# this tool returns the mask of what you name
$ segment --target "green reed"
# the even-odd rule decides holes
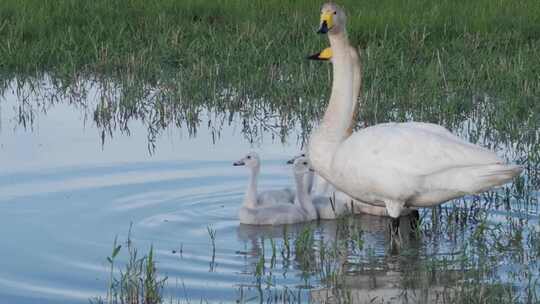
[[[113,245],[113,249],[111,255],[107,257],[110,268],[110,276],[106,299],[99,297],[90,299],[90,303],[101,304],[159,304],[164,303],[163,295],[163,291],[168,277],[159,278],[157,270],[153,246],[151,246],[147,255],[140,257],[131,237],[131,225],[125,247],[127,251],[127,261],[123,269],[116,268],[116,261],[121,251],[122,245],[118,244],[116,236]]]
[[[117,129],[127,132],[128,120],[146,119],[151,143],[167,125],[181,126],[194,135],[204,110],[223,114],[218,120],[230,120],[229,112],[238,115],[250,133],[245,136],[257,138],[256,126],[263,121],[262,129],[275,129],[276,135],[284,141],[295,124],[308,134],[315,118],[320,117],[329,91],[330,72],[328,64],[308,62],[304,57],[329,45],[325,37],[314,33],[318,20],[320,3],[306,0],[293,2],[232,0],[228,1],[161,0],[149,2],[140,0],[92,1],[73,0],[55,1],[24,1],[6,0],[0,7],[0,69],[3,89],[15,76],[22,84],[48,74],[61,93],[80,93],[80,79],[90,79],[106,92],[97,106],[92,106],[95,122],[103,131],[103,138]],[[540,45],[540,2],[532,0],[515,2],[510,0],[452,1],[347,1],[341,2],[349,14],[348,30],[351,42],[361,50],[364,70],[363,93],[360,119],[368,124],[390,121],[419,120],[440,123],[450,128],[457,128],[467,118],[489,127],[498,139],[530,143],[538,138],[540,82],[537,76],[540,60],[537,51]]]

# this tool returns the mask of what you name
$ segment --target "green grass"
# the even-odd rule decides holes
[[[255,284],[261,289],[285,289],[283,297],[300,298],[299,293],[269,283],[282,273],[279,268],[295,267],[301,271],[302,286],[317,285],[328,289],[346,302],[351,302],[350,278],[373,275],[391,263],[404,269],[400,289],[419,291],[444,285],[440,303],[487,303],[538,302],[538,263],[540,234],[528,223],[529,215],[538,213],[538,189],[540,180],[540,0],[444,0],[438,1],[418,0],[340,1],[349,14],[348,30],[351,42],[360,49],[364,73],[360,125],[392,121],[420,120],[443,124],[471,141],[505,151],[507,157],[526,166],[527,173],[505,192],[490,192],[456,206],[427,211],[414,240],[404,238],[402,246],[413,252],[397,255],[376,256],[366,246],[355,224],[344,218],[336,243],[325,243],[309,228],[296,235],[285,231],[283,239],[271,239],[269,246],[263,246],[253,271]],[[105,138],[117,130],[129,133],[129,121],[140,120],[147,126],[151,151],[156,137],[169,126],[178,126],[195,135],[204,114],[211,112],[213,130],[234,120],[242,123],[242,131],[250,140],[269,130],[285,140],[300,126],[305,137],[321,114],[328,96],[331,78],[329,65],[305,60],[305,56],[328,46],[327,37],[315,34],[321,1],[233,0],[204,1],[200,0],[90,0],[3,0],[0,5],[0,96],[12,86],[20,100],[18,123],[30,128],[36,113],[59,101],[87,107]],[[135,291],[147,291],[152,303],[164,302],[161,292],[165,282],[158,279],[153,250],[141,258],[129,241],[127,250],[115,243],[108,260],[111,271],[108,297],[99,301],[109,303],[129,302]],[[482,209],[518,212],[525,220],[512,217],[502,225],[490,224]],[[216,257],[215,230],[209,226],[211,271]],[[522,256],[529,256],[530,268],[504,270],[506,264],[522,265]],[[127,254],[125,269],[119,274],[117,258]],[[439,242],[450,243],[451,254],[439,251]],[[45,76],[50,81],[53,92],[40,84]],[[95,101],[86,99],[96,87],[98,93]],[[506,272],[506,278],[497,276],[496,269]],[[33,95],[43,96],[33,105]]]
[[[159,304],[164,303],[163,294],[163,289],[167,281],[167,277],[162,278],[158,277],[156,262],[154,258],[154,250],[152,246],[147,255],[140,257],[137,249],[131,238],[131,226],[130,228],[125,246],[127,261],[123,269],[118,269],[115,263],[121,253],[122,245],[117,244],[117,238],[115,238],[111,255],[106,258],[110,268],[109,284],[107,290],[107,298],[97,297],[89,300],[91,304]]]
[[[275,132],[275,136],[285,141],[295,126],[301,126],[304,139],[322,112],[329,93],[330,65],[304,60],[305,56],[326,47],[328,43],[325,36],[315,34],[321,2],[315,1],[254,1],[240,0],[218,1],[172,0],[58,1],[4,0],[0,6],[0,77],[3,91],[14,77],[21,83],[39,82],[46,73],[62,97],[78,100],[88,92],[85,80],[98,87],[101,93],[96,104],[89,105],[104,140],[117,129],[127,133],[130,120],[142,120],[148,126],[149,148],[153,150],[153,141],[169,126],[180,126],[195,135],[204,112],[215,113],[214,130],[235,118],[242,121],[244,134],[251,140],[256,140],[262,130]],[[467,128],[466,137],[473,141],[492,139],[507,146],[520,145],[525,159],[539,159],[538,134],[540,127],[540,2],[535,0],[415,1],[349,1],[341,1],[349,14],[348,30],[352,43],[361,50],[364,73],[361,124],[414,120],[435,122],[455,130],[463,130],[466,121],[481,127],[477,129]],[[32,119],[21,113],[24,122]]]
[[[165,68],[188,68],[192,72],[205,74],[199,68],[214,64],[227,66],[239,64],[252,72],[258,68],[243,64],[268,66],[272,63],[297,61],[319,42],[313,31],[318,19],[320,1],[263,1],[231,0],[227,1],[161,0],[151,2],[139,0],[90,1],[76,0],[50,1],[27,0],[23,1],[5,0],[0,8],[0,36],[5,43],[1,51],[0,67],[8,71],[27,72],[50,70],[65,72],[85,70],[92,72],[114,71],[155,72]],[[349,14],[349,29],[352,39],[364,47],[370,44],[394,41],[405,45],[420,47],[425,43],[430,46],[457,41],[468,41],[467,34],[478,34],[479,38],[492,38],[496,45],[511,52],[523,44],[536,43],[540,34],[540,4],[536,1],[487,0],[475,1],[409,1],[388,0],[384,1],[341,1]]]

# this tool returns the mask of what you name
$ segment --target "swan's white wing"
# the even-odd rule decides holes
[[[339,146],[332,162],[332,181],[335,186],[353,197],[362,201],[381,206],[386,206],[393,202],[405,202],[419,194],[430,190],[425,188],[425,179],[430,175],[457,167],[501,163],[500,159],[491,151],[464,141],[457,137],[447,133],[437,127],[430,129],[427,123],[422,127],[415,126],[405,123],[386,123],[363,129],[355,133]],[[427,204],[431,204],[441,197],[431,199]],[[458,191],[462,195],[466,192]]]
[[[372,170],[372,174],[390,173],[405,174],[415,176],[427,175],[442,170],[455,167],[484,164],[491,164],[503,162],[494,153],[484,148],[466,142],[437,125],[425,124],[421,127],[407,123],[388,123],[366,128],[355,133],[340,145],[334,157],[333,168],[339,170],[354,167],[355,170]]]
[[[435,133],[452,138],[455,138],[456,136],[443,126],[435,124],[422,122],[408,122],[404,123],[400,123],[401,127],[411,128],[415,128],[425,130],[430,132]]]

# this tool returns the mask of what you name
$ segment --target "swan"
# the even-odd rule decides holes
[[[233,163],[233,166],[245,166],[251,170],[247,189],[244,200],[244,205],[247,206],[254,207],[262,205],[272,205],[284,203],[294,203],[294,193],[291,189],[273,190],[269,190],[259,193],[257,191],[257,184],[261,163],[259,155],[255,152],[250,152],[241,159]]]
[[[367,214],[377,216],[388,216],[388,214],[385,207],[371,205],[355,200],[348,195],[338,190],[313,170],[311,170],[304,176],[304,182],[312,199],[312,202],[316,209],[319,219],[335,219],[342,215],[354,213],[357,214]],[[417,211],[406,207],[401,213],[401,217]],[[306,157],[306,153],[301,153],[287,162],[288,164],[292,164],[298,157]]]
[[[306,177],[310,182],[310,194],[314,197],[324,196],[332,198],[332,204],[327,201],[326,206],[319,205],[325,210],[336,211],[335,206],[341,207],[345,206],[348,212],[368,214],[378,216],[389,216],[385,207],[375,206],[355,200],[346,194],[337,190],[326,180],[319,175],[313,172]],[[352,76],[352,100],[353,106],[350,124],[343,136],[342,141],[351,136],[356,123],[356,119],[358,100],[360,93],[362,81],[362,72],[358,54],[356,49],[349,45],[348,47],[351,58]],[[308,57],[309,59],[318,60],[328,60],[332,57],[332,52],[331,48],[327,48],[319,53]],[[413,211],[406,207],[401,213],[401,215],[408,215]],[[335,213],[329,212],[326,216],[327,219],[335,218]],[[331,98],[335,98],[337,94],[331,94]],[[306,156],[305,152],[299,156]]]
[[[242,224],[261,225],[273,225],[290,224],[314,220],[317,219],[317,213],[312,203],[304,181],[304,176],[310,169],[309,164],[306,158],[299,158],[294,161],[293,169],[296,185],[296,196],[293,203],[261,204],[253,204],[255,200],[249,199],[245,199],[243,205],[239,211],[239,219]],[[244,160],[247,156],[242,160],[234,164],[244,161],[246,164],[254,158],[252,158],[248,161]],[[253,196],[247,191],[246,198]],[[248,154],[248,156],[253,156],[253,154]]]
[[[479,193],[508,182],[523,170],[520,166],[505,164],[494,152],[462,140],[441,126],[435,124],[414,122],[402,123],[384,123],[359,130],[344,140],[353,114],[353,73],[352,69],[353,61],[345,27],[346,15],[340,7],[332,3],[327,3],[322,7],[319,33],[327,33],[331,47],[330,54],[319,54],[320,59],[331,60],[333,68],[333,80],[330,100],[319,127],[312,134],[309,142],[308,149],[313,168],[325,179],[339,189],[355,199],[372,205],[385,207],[389,216],[396,219],[405,207],[431,207],[465,195]]]
[[[326,180],[314,172],[306,175],[306,179],[309,184],[309,191],[313,198],[313,202],[317,208],[320,218],[329,219],[333,219],[342,214],[349,213],[360,213],[378,216],[389,216],[385,207],[370,205],[353,199],[345,193],[339,191]],[[342,141],[352,135],[356,122],[356,116],[362,81],[362,72],[358,54],[356,49],[349,45],[348,47],[351,58],[352,76],[352,102],[353,104],[352,115],[349,126],[343,136]],[[332,57],[332,52],[331,48],[327,48],[318,53],[307,58],[317,60],[328,60]],[[413,211],[406,207],[401,213],[401,215],[408,215]],[[304,152],[296,157],[306,157],[306,153]],[[335,98],[337,94],[332,94],[330,98]],[[288,162],[294,161],[294,157],[293,159]]]

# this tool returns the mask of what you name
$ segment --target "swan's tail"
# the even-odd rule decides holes
[[[425,176],[425,191],[413,200],[420,202],[428,203],[436,201],[440,202],[459,197],[463,195],[480,193],[494,187],[506,184],[523,171],[522,167],[517,165],[499,164],[488,164],[484,165],[478,165],[458,167],[445,170],[429,175]]]

